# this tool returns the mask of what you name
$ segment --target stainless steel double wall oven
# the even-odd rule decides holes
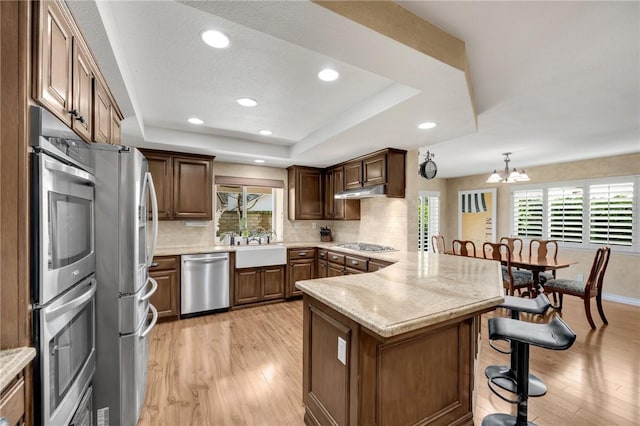
[[[35,404],[36,423],[45,426],[69,425],[74,419],[86,419],[81,425],[91,426],[92,398],[91,382],[96,368],[96,312],[95,197],[95,178],[93,172],[92,157],[67,127],[40,107],[31,107],[31,155],[31,280],[34,321],[34,342],[38,350],[35,371]]]

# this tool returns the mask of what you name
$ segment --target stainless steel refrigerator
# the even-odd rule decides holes
[[[120,146],[93,144],[92,149],[95,161],[96,192],[95,207],[96,261],[97,295],[96,304],[96,343],[97,363],[94,385],[97,426],[133,426],[137,423],[144,400],[146,386],[148,354],[148,335],[157,320],[157,311],[149,300],[157,288],[157,284],[148,274],[157,238],[157,204],[152,180],[145,157],[135,148]],[[152,218],[149,222],[147,199],[152,203]]]

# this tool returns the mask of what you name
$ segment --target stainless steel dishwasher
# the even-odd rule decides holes
[[[185,255],[181,256],[181,316],[202,312],[228,309],[229,305],[229,253],[213,253],[209,254]]]

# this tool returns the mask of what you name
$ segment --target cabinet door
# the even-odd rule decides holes
[[[102,143],[111,143],[111,138],[112,121],[111,114],[111,102],[102,85],[97,78],[94,83],[94,134],[93,138],[95,142]]]
[[[39,61],[36,80],[36,98],[68,126],[72,127],[72,119],[70,113],[72,105],[72,35],[71,28],[59,7],[54,1],[44,1],[40,3],[39,44]]]
[[[116,145],[121,145],[121,122],[120,118],[113,108],[111,110],[111,123],[110,134],[111,136],[110,143]]]
[[[150,271],[149,275],[157,281],[158,285],[158,289],[152,296],[150,300],[151,302],[157,309],[159,318],[174,317],[179,316],[179,273],[177,269],[172,270],[156,271]]]
[[[172,186],[173,178],[171,156],[144,151],[143,153],[146,158],[148,163],[148,167],[153,179],[158,203],[158,219],[170,219],[172,215],[171,206],[171,200],[173,185]],[[152,203],[147,202],[150,209]]]
[[[187,219],[212,220],[212,160],[186,157],[173,157],[173,218],[180,219]]]
[[[72,107],[74,111],[72,119],[72,127],[81,138],[88,142],[91,142],[92,132],[93,110],[92,90],[93,84],[93,72],[89,63],[89,55],[82,45],[74,38],[73,49],[73,69],[72,73],[73,81],[73,103]]]
[[[322,173],[318,170],[308,170],[304,169],[297,172],[296,193],[296,219],[322,219],[323,215],[322,188]]]
[[[335,264],[330,262],[328,262],[327,271],[327,277],[331,277],[340,276],[344,275],[344,266]]]
[[[262,273],[260,268],[243,268],[241,269],[236,269],[235,278],[234,305],[238,305],[257,302],[261,299],[261,277]]]
[[[324,182],[324,218],[330,219],[334,218],[334,207],[335,203],[341,200],[334,200],[334,176],[333,171],[329,170],[323,174]]]
[[[355,161],[348,163],[344,166],[344,189],[356,189],[362,187],[362,161]]]
[[[268,300],[282,298],[284,297],[284,266],[268,266],[263,268],[262,275],[263,284],[262,297],[263,300]]]
[[[304,259],[300,260],[295,260],[290,262],[289,267],[289,288],[287,297],[293,296],[302,295],[302,291],[295,287],[295,283],[298,281],[311,279],[315,278],[316,263],[314,259]]]
[[[320,278],[324,278],[328,276],[327,265],[327,261],[325,260],[319,260],[318,263],[318,268],[317,277]]]
[[[386,169],[386,154],[380,154],[364,159],[363,161],[363,185],[367,186],[380,184],[384,184],[387,182]]]

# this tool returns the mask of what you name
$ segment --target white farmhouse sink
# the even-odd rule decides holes
[[[244,246],[236,246],[236,256],[235,267],[239,268],[256,267],[272,265],[282,265],[286,264],[287,254],[286,248],[282,245],[248,245]]]

